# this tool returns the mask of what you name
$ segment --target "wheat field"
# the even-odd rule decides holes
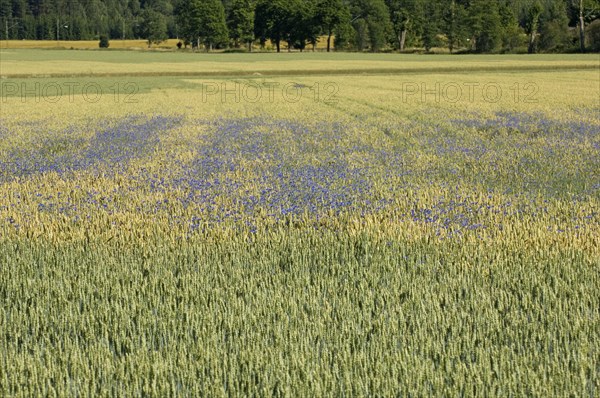
[[[426,56],[351,54],[200,54],[4,49],[0,53],[0,394],[4,396],[105,396],[597,396],[599,391],[600,181],[600,64],[595,56]]]

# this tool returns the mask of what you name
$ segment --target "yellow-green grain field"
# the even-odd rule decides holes
[[[418,56],[390,54],[202,54],[159,52],[35,50],[0,49],[0,395],[5,396],[559,396],[596,396],[600,394],[600,63],[594,55],[486,56]]]

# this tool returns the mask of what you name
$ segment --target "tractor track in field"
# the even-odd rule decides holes
[[[580,64],[578,65],[523,65],[519,66],[509,65],[470,67],[444,67],[392,68],[350,69],[302,70],[270,70],[248,71],[176,71],[154,72],[97,72],[75,73],[16,73],[0,74],[0,79],[56,78],[119,77],[192,77],[215,78],[253,78],[299,76],[332,76],[355,75],[397,75],[408,74],[412,75],[431,74],[498,73],[535,72],[590,70],[600,70],[600,64]]]

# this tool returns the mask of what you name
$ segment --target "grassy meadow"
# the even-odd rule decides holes
[[[204,54],[145,52],[0,49],[0,396],[124,396],[598,396],[600,389],[600,63],[595,55],[477,56],[428,56],[385,54]]]

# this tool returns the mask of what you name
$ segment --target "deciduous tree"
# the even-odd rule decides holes
[[[149,47],[153,44],[157,44],[167,39],[168,37],[166,20],[163,14],[151,8],[143,10],[141,14],[141,20],[139,32],[142,38],[146,39]]]
[[[348,23],[350,16],[350,12],[346,4],[341,0],[319,0],[316,6],[316,17],[318,24],[322,27],[323,33],[327,34],[327,52],[330,52],[331,48],[331,39],[336,29],[340,27],[343,24]]]
[[[248,50],[252,52],[252,43],[254,39],[254,20],[255,16],[254,9],[254,0],[233,0],[230,5],[227,15],[227,25],[230,38],[237,48],[242,42],[248,45]]]

